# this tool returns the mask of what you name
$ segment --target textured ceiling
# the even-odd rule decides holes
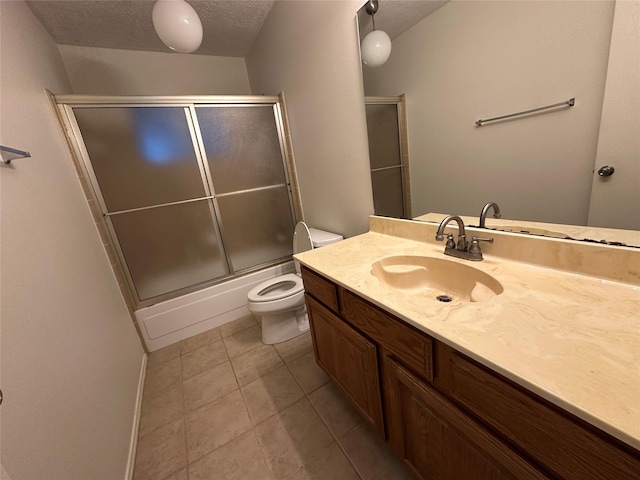
[[[26,2],[57,44],[136,50],[167,52],[172,51],[160,41],[153,28],[151,18],[154,0],[32,0]],[[272,7],[275,0],[187,0],[202,20],[204,35],[202,44],[195,54],[240,57],[246,56]],[[447,0],[381,0],[376,19],[376,27],[385,31],[394,38],[445,4]],[[361,37],[371,31],[371,18],[362,9],[359,15]],[[310,10],[309,15],[315,14]]]
[[[393,39],[400,35],[446,4],[450,0],[379,0],[379,6],[375,18],[376,29],[383,30]],[[367,34],[372,31],[372,20],[363,7],[358,11],[358,18],[361,40]]]
[[[154,0],[149,0],[37,0],[26,2],[57,44],[151,51],[170,52],[171,50],[162,43],[156,34],[151,21]],[[195,53],[207,55],[245,57],[273,5],[273,0],[189,0],[188,3],[196,10],[203,24],[203,43]]]

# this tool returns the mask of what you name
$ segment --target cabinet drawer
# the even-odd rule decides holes
[[[405,365],[427,380],[433,380],[433,342],[430,338],[414,329],[409,325],[393,317],[387,313],[368,303],[346,290],[340,288],[340,299],[343,317],[350,323],[374,340],[383,345],[401,359]]]
[[[581,480],[592,479],[640,479],[640,457],[630,449],[566,413],[514,385],[509,381],[489,372],[456,352],[449,351],[449,395],[548,468],[561,478]]]
[[[339,311],[337,286],[314,272],[304,267],[301,267],[302,276],[304,287],[306,292],[314,297],[332,310],[337,313]]]

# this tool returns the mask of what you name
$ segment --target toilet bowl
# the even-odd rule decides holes
[[[282,275],[263,282],[249,291],[247,305],[250,312],[261,318],[262,328],[262,341],[266,344],[275,344],[291,339],[309,330],[309,326],[304,297],[304,289],[300,273],[300,266],[295,260],[296,273]],[[342,240],[342,236],[313,228],[309,229],[304,222],[299,222],[295,227],[293,242],[293,254],[309,250]]]

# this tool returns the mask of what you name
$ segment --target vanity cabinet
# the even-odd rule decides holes
[[[586,479],[640,479],[640,453],[632,449],[565,411],[486,368],[447,346],[441,345],[438,351],[438,363],[442,366],[439,370],[438,385],[452,400],[512,443],[517,448],[527,453],[557,477],[579,480]]]
[[[307,306],[312,333],[315,356],[318,364],[351,401],[351,402],[374,427],[379,434],[384,438],[384,428],[380,387],[380,380],[377,359],[378,358],[376,345],[351,328],[342,320],[311,297],[307,297]]]
[[[385,374],[386,408],[390,447],[420,479],[489,479],[493,480],[510,479],[542,479],[547,478],[476,422],[464,415],[436,389],[418,378],[391,357],[385,357]]]
[[[554,405],[374,305],[303,266],[302,272],[316,361],[385,440],[391,449],[417,477],[425,480],[450,479],[537,479],[544,478],[622,480],[640,479],[640,452]]]

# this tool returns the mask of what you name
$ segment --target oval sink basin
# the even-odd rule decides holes
[[[371,273],[383,283],[394,288],[407,291],[422,291],[441,301],[450,301],[479,302],[488,300],[502,293],[504,289],[500,282],[490,275],[471,266],[441,258],[421,256],[390,256],[373,263]]]

